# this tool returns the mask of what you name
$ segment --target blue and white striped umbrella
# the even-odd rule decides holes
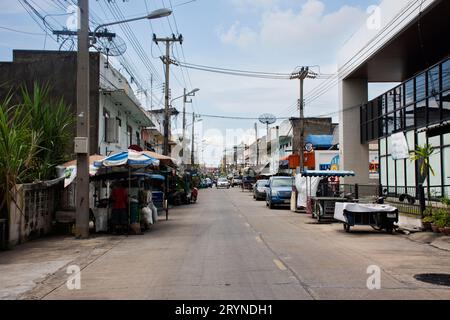
[[[159,166],[160,161],[142,152],[137,152],[133,150],[129,150],[127,151],[114,154],[104,159],[103,161],[94,163],[96,167],[115,167],[127,165],[133,167],[144,167],[152,165],[155,166]]]

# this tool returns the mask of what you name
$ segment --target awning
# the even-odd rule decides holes
[[[68,187],[71,184],[75,181],[77,174],[77,160],[72,160],[57,167],[61,167],[63,171],[63,176],[60,178],[64,178],[64,188]],[[93,155],[89,156],[89,176],[93,176],[97,173],[98,169],[95,165],[96,162],[102,161],[105,157],[106,156],[98,155]]]
[[[426,132],[429,137],[439,136],[440,135],[450,133],[450,121],[445,121],[445,122],[429,126],[429,127],[419,130],[418,129],[418,133],[425,132]]]
[[[158,166],[160,162],[159,160],[154,158],[150,156],[144,152],[137,152],[132,150],[128,150],[128,151],[117,153],[110,156],[94,164],[97,167],[117,167],[122,166],[137,167]]]
[[[354,176],[356,175],[354,171],[329,171],[309,170],[305,170],[302,174],[302,176],[307,177],[339,177]]]
[[[113,180],[127,179],[131,178],[132,179],[144,179],[159,180],[164,181],[165,179],[164,175],[150,173],[140,172],[135,172],[130,174],[127,172],[113,172],[111,173],[106,173],[95,176],[91,178],[91,181]]]
[[[156,153],[157,152],[148,151],[144,151],[145,154],[156,159],[160,161],[160,163],[165,165],[175,167],[176,165],[176,161],[174,158]]]

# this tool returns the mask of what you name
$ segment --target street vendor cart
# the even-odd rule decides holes
[[[334,220],[335,204],[342,202],[357,202],[356,198],[351,200],[351,196],[344,195],[340,190],[340,178],[350,176],[355,176],[354,171],[327,171],[307,170],[301,175],[307,179],[306,187],[307,201],[307,213],[320,222],[326,220]]]
[[[389,233],[392,233],[396,226],[395,223],[398,223],[399,217],[398,209],[390,205],[378,204],[341,203],[337,203],[335,209],[334,218],[343,223],[343,227],[346,232],[350,232],[351,227],[358,226],[369,226],[378,231],[385,230]]]

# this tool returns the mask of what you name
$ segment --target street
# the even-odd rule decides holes
[[[263,201],[254,201],[250,193],[236,189],[224,190],[209,189],[200,191],[198,204],[174,208],[170,212],[170,220],[160,222],[144,235],[124,237],[81,269],[81,290],[68,290],[64,279],[40,298],[49,299],[223,299],[231,300],[252,299],[450,299],[450,288],[418,282],[412,276],[421,273],[450,273],[450,252],[414,242],[399,234],[389,235],[376,232],[369,228],[357,228],[350,234],[345,233],[340,224],[326,224],[318,225],[308,216],[291,212],[285,209],[268,210]],[[371,290],[367,289],[368,269],[372,264],[381,268],[381,290]]]

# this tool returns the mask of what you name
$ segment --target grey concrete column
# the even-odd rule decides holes
[[[361,144],[360,135],[360,110],[359,106],[368,101],[368,83],[367,79],[351,79],[347,80],[341,80],[339,84],[340,116],[339,124],[340,142],[340,170],[352,170],[356,172],[356,177],[346,178],[345,183],[353,184],[354,183],[367,184],[370,182],[369,177],[369,146],[366,144]]]

